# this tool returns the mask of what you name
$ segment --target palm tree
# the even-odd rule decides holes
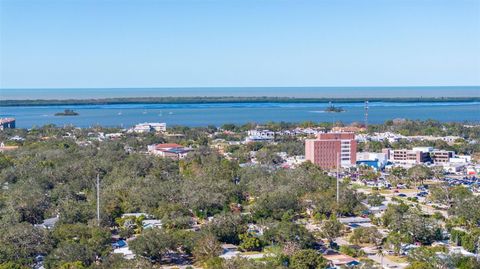
[[[431,178],[433,173],[432,173],[431,169],[425,166],[421,165],[416,165],[407,170],[408,176],[413,180],[415,188],[416,188],[417,184],[415,184],[419,181],[422,185],[424,182],[424,180]]]
[[[400,251],[401,245],[401,235],[398,233],[392,232],[394,233],[390,233],[387,238],[387,242],[393,250],[396,255],[398,255]]]
[[[383,246],[385,242],[385,238],[378,238],[375,244],[377,248],[377,253],[379,257],[380,255],[381,261],[381,268],[385,268],[383,266],[383,262],[385,254],[383,247]]]
[[[383,248],[384,247],[380,246],[377,253],[379,255],[381,259],[381,268],[384,268],[383,264],[384,258],[385,253]]]

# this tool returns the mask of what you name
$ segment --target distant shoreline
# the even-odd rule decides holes
[[[0,100],[0,106],[6,107],[19,106],[51,106],[74,105],[100,105],[123,104],[203,104],[226,103],[326,103],[330,102],[349,103],[361,103],[366,101],[373,102],[408,103],[436,102],[434,103],[459,102],[473,102],[480,101],[480,97],[421,97],[415,98],[411,97],[383,98],[304,98],[282,97],[245,97],[226,96],[222,97],[138,97],[116,98],[84,99],[64,99],[52,100],[48,99],[24,100]]]

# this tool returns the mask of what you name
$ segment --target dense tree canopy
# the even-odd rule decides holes
[[[312,247],[317,239],[299,221],[309,214],[317,216],[325,233],[316,235],[331,239],[339,234],[342,227],[333,216],[356,216],[366,209],[361,202],[367,199],[370,205],[378,205],[383,199],[378,195],[366,196],[354,190],[349,182],[341,182],[338,198],[335,179],[313,164],[307,162],[293,169],[280,169],[278,152],[286,152],[289,156],[303,154],[303,138],[283,137],[276,138],[276,143],[233,144],[226,148],[229,157],[220,154],[212,145],[214,139],[223,138],[239,141],[243,139],[246,130],[255,128],[257,124],[237,125],[224,125],[222,131],[214,127],[194,128],[178,126],[168,130],[173,135],[124,133],[120,139],[104,139],[101,134],[119,132],[117,128],[94,127],[83,129],[67,126],[61,129],[51,125],[29,130],[7,130],[0,132],[0,141],[19,146],[17,150],[0,153],[0,266],[31,267],[37,255],[44,256],[46,268],[150,268],[173,252],[193,260],[215,264],[222,243],[240,244],[244,250],[257,250],[268,246],[282,248],[286,259],[257,263],[242,260],[222,261],[218,268],[274,268],[285,265],[290,257],[293,264],[312,264],[319,258],[304,250]],[[390,241],[431,243],[438,235],[440,225],[436,219],[426,216],[406,204],[390,205],[381,221],[384,226],[392,230]],[[480,199],[463,188],[440,186],[432,188],[430,200],[448,202],[452,223],[447,223],[447,227],[460,226],[469,231],[462,238],[467,248],[472,249],[471,238],[477,235],[474,230],[480,223],[480,209]],[[392,131],[408,134],[456,135],[471,139],[480,138],[480,128],[467,128],[460,124],[442,124],[432,121],[419,122],[405,121],[369,126],[369,131]],[[193,151],[186,159],[174,160],[145,154],[147,145],[165,142],[191,146]],[[162,229],[144,229],[139,221],[127,228],[120,220],[123,213],[143,212],[162,222]],[[137,256],[135,260],[127,261],[112,254],[112,236],[130,238],[129,245]],[[433,171],[418,167],[408,170],[396,168],[389,174],[399,180],[410,178],[418,182],[433,176]],[[459,141],[453,145],[436,142],[438,147],[468,153],[479,152],[478,145]],[[331,127],[331,123],[321,124],[307,122],[302,124],[268,123],[264,127],[275,131],[298,126],[311,127]],[[100,224],[96,220],[96,175],[100,178]],[[59,219],[54,228],[48,229],[33,226],[57,215]],[[248,224],[255,224],[264,230],[263,236],[247,232]],[[259,165],[244,165],[251,158],[250,151],[256,151]],[[386,141],[365,146],[375,150],[386,145]],[[413,146],[401,141],[387,146],[398,147]],[[14,141],[9,138],[15,135],[23,137],[24,141]],[[368,177],[375,178],[378,174],[371,173]],[[395,238],[400,233],[408,236]]]

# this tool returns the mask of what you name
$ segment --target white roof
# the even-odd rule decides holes
[[[131,250],[130,250],[128,246],[120,248],[118,248],[114,249],[113,253],[119,254],[123,254],[125,259],[133,259],[135,256]]]
[[[347,223],[363,223],[370,222],[372,221],[368,218],[356,217],[347,217],[345,218],[339,218],[338,220],[342,223],[346,224]]]
[[[143,216],[148,217],[149,215],[145,213],[124,213],[126,214],[122,214],[122,218],[129,217],[133,216],[137,218]]]

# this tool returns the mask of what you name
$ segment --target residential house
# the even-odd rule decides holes
[[[148,152],[151,154],[165,158],[169,158],[177,160],[185,158],[192,149],[190,148],[184,147],[178,144],[172,143],[166,143],[164,144],[157,144],[149,145],[148,148]]]
[[[156,228],[162,228],[163,225],[161,220],[153,219],[151,220],[144,220],[142,221],[142,225],[143,229]]]
[[[50,229],[49,230],[54,228],[54,227],[58,221],[59,220],[59,216],[58,215],[55,217],[46,219],[40,224],[36,224],[33,226],[42,228],[46,229]]]
[[[240,251],[238,251],[238,247],[236,245],[230,244],[222,244],[222,254],[218,257],[225,259],[231,259],[237,257],[239,254],[240,256]]]
[[[340,268],[341,266],[345,266],[358,265],[359,263],[357,260],[350,256],[344,254],[336,253],[334,254],[327,254],[323,256],[324,258],[330,262],[330,266],[336,268]]]
[[[270,142],[274,140],[275,138],[275,132],[267,130],[251,130],[247,132],[247,136],[248,135],[245,140],[247,143],[250,142]]]

